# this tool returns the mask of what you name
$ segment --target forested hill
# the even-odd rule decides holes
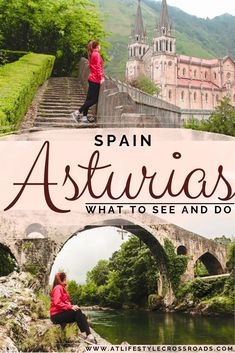
[[[177,40],[177,52],[183,54],[205,58],[222,57],[226,55],[231,55],[235,60],[235,16],[227,14],[210,19],[202,19],[188,14],[177,8],[168,5],[170,17],[174,27]],[[112,33],[108,40],[111,44],[110,49],[110,55],[111,61],[106,67],[107,72],[115,76],[124,77],[125,65],[127,58],[127,48],[128,38],[131,31],[131,26],[134,24],[137,5],[137,0],[93,0],[98,6],[102,14],[106,19],[105,23],[106,29]],[[154,0],[142,0],[142,10],[145,24],[147,31],[150,43],[153,36],[153,30],[159,17],[161,3]]]

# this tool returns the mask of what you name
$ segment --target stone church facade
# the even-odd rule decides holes
[[[146,32],[143,21],[140,0],[138,0],[137,14],[134,28],[130,40],[128,48],[128,61],[126,67],[126,77],[127,81],[131,81],[141,74],[145,75],[151,79],[161,89],[160,96],[163,100],[178,106],[182,109],[182,114],[185,119],[193,116],[198,118],[207,117],[212,112],[224,96],[229,96],[232,104],[235,105],[235,63],[231,57],[227,56],[221,59],[205,59],[177,54],[176,51],[176,39],[173,33],[172,25],[169,18],[166,0],[162,0],[159,24],[155,29],[154,37],[151,45],[149,45]]]

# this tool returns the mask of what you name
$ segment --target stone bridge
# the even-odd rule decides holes
[[[157,285],[159,294],[165,297],[165,302],[169,304],[173,302],[174,296],[171,286],[167,265],[167,259],[164,247],[165,240],[169,239],[174,246],[176,254],[181,255],[186,255],[188,259],[187,269],[181,280],[184,282],[194,278],[194,267],[199,258],[206,267],[210,275],[214,275],[226,273],[226,263],[227,251],[225,246],[174,225],[161,220],[149,215],[123,215],[118,217],[114,216],[89,215],[79,214],[75,215],[64,224],[58,216],[51,218],[47,215],[42,213],[32,214],[23,213],[19,211],[9,215],[1,217],[0,240],[0,245],[8,249],[15,258],[18,264],[22,270],[29,270],[39,276],[43,287],[47,287],[52,266],[56,257],[63,247],[65,243],[74,236],[79,234],[86,230],[101,227],[113,226],[127,231],[136,236],[149,247],[152,253],[156,258],[159,266],[160,274],[160,278]],[[87,238],[87,251],[89,251],[89,243],[92,239]]]

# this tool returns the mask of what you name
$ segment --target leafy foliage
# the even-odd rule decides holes
[[[17,269],[17,265],[16,261],[12,255],[11,254],[9,250],[6,246],[0,245],[0,276],[6,276],[10,274],[12,272]]]
[[[228,245],[231,243],[231,238],[227,237],[223,235],[224,236],[214,238],[214,242],[215,240],[216,242],[221,244]]]
[[[97,265],[88,273],[87,282],[83,287],[77,285],[77,303],[81,304],[90,305],[97,304],[117,308],[125,306],[131,307],[145,305],[149,295],[156,292],[158,274],[158,270],[156,260],[151,254],[150,250],[144,245],[140,246],[139,239],[133,236],[121,246],[121,249],[113,254],[109,261],[103,260],[99,261]],[[72,297],[76,286],[69,283],[68,289]]]
[[[230,271],[235,272],[235,241],[233,241],[233,242],[229,244],[228,249],[228,267]]]
[[[194,270],[195,277],[196,276],[200,277],[207,276],[209,275],[209,273],[206,267],[203,263],[202,261],[198,260],[195,265]]]
[[[21,57],[27,54],[28,54],[28,52],[22,51],[18,51],[4,50],[0,50],[0,66],[9,63],[19,60]]]
[[[109,268],[108,264],[109,264],[107,260],[100,260],[96,266],[87,274],[87,281],[89,282],[93,282],[98,286],[104,285],[108,279],[109,273]]]
[[[200,121],[193,119],[185,123],[183,127],[188,128],[195,130],[205,131],[223,134],[228,135],[235,136],[235,107],[231,105],[228,97],[224,97],[221,101],[220,105],[216,109],[213,113],[208,120],[204,120]]]
[[[86,54],[86,47],[89,40],[94,39],[101,40],[102,46],[106,45],[102,39],[107,35],[102,26],[102,20],[99,13],[92,2],[85,0],[0,0],[0,32],[2,35],[2,47],[5,49],[30,51],[40,53],[51,54],[56,56],[55,75],[63,75],[70,74],[74,69],[80,57]]]
[[[169,275],[170,277],[173,290],[176,292],[180,284],[181,276],[183,275],[187,268],[188,259],[187,256],[183,255],[178,255],[175,253],[175,249],[173,244],[172,243],[169,239],[165,239],[164,244],[164,248],[167,255],[168,263],[168,267]]]
[[[0,132],[4,132],[11,131],[17,128],[21,120],[28,108],[38,88],[50,75],[53,67],[54,57],[46,55],[34,54],[28,54],[19,59],[17,62],[11,63],[0,67]]]
[[[151,80],[143,74],[141,74],[135,79],[130,82],[130,83],[133,87],[137,88],[142,91],[151,95],[159,94],[160,92],[160,88],[153,83],[152,80]]]

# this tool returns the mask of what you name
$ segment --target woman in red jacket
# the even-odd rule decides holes
[[[88,78],[88,82],[89,86],[85,103],[82,106],[79,110],[72,113],[72,117],[78,122],[89,123],[87,116],[89,108],[95,104],[97,104],[99,96],[100,86],[104,81],[103,62],[102,58],[99,52],[100,50],[100,46],[98,41],[93,40],[89,42],[88,47],[88,54],[89,60],[90,74]]]
[[[66,289],[67,282],[66,278],[66,274],[63,272],[61,272],[56,274],[54,279],[53,288],[51,292],[51,300],[50,313],[51,321],[55,324],[60,324],[71,323],[76,322],[81,332],[80,336],[84,339],[91,343],[97,344],[96,340],[91,333],[87,320],[86,316],[82,312],[79,306],[71,304],[69,295]]]

